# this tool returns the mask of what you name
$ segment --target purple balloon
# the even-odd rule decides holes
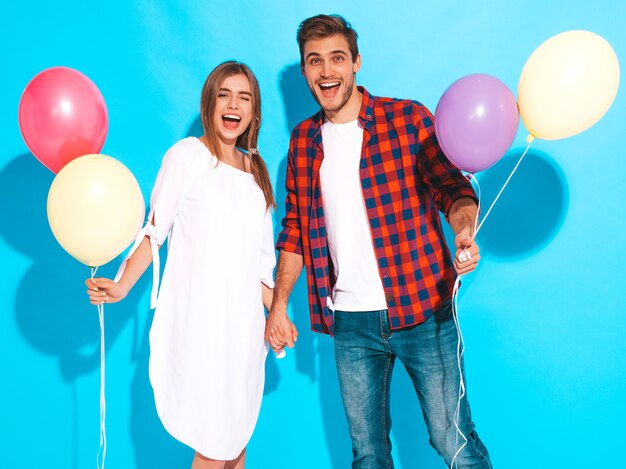
[[[438,104],[435,115],[435,127],[440,146],[447,157],[457,168],[470,172],[481,171],[491,166],[501,159],[512,144],[518,129],[519,115],[516,99],[506,85],[496,78],[485,74],[473,74],[461,78],[455,82],[445,91]]]

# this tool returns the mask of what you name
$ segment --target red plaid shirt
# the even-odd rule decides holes
[[[455,278],[454,268],[442,231],[438,209],[446,215],[455,201],[462,196],[476,199],[472,186],[459,170],[453,167],[444,156],[436,140],[433,115],[422,105],[414,101],[375,97],[359,86],[363,97],[358,121],[364,132],[360,166],[360,179],[373,243],[387,303],[391,329],[406,328],[423,322],[450,296]],[[324,156],[321,131],[324,116],[321,111],[294,128],[291,136],[286,179],[286,214],[282,222],[283,229],[278,238],[277,249],[302,254],[307,272],[311,324],[314,331],[333,334],[333,315],[329,305],[334,279],[327,243],[319,170]]]

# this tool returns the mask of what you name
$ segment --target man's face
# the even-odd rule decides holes
[[[355,73],[359,70],[361,62],[360,54],[353,63],[347,40],[340,34],[322,39],[306,41],[304,48],[304,63],[302,71],[314,98],[326,113],[335,113],[342,109],[352,96],[355,86]]]

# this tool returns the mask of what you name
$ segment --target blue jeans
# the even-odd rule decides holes
[[[452,317],[450,301],[446,303],[425,322],[411,328],[391,331],[386,310],[363,312],[335,312],[335,354],[340,387],[353,447],[352,469],[392,469],[390,432],[391,426],[389,399],[391,377],[396,357],[400,360],[410,375],[420,403],[430,437],[430,443],[449,466],[456,452],[464,440],[457,433],[454,422],[459,392],[459,374],[457,356],[457,331]],[[459,427],[468,440],[467,444],[455,460],[455,468],[492,469],[488,452],[475,431],[467,398],[461,400]]]

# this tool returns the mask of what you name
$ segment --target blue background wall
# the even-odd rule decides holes
[[[418,99],[434,110],[441,93],[457,78],[476,71],[497,76],[514,91],[525,60],[543,40],[568,29],[589,29],[607,38],[626,65],[626,3],[607,0],[587,1],[381,2],[315,1],[300,6],[299,2],[120,1],[89,3],[74,0],[61,2],[13,2],[4,6],[0,19],[0,369],[0,467],[93,468],[98,445],[99,335],[96,311],[86,301],[82,282],[89,272],[61,250],[48,228],[45,212],[47,192],[54,176],[30,155],[18,132],[17,109],[21,92],[33,75],[48,67],[62,65],[79,69],[95,82],[106,100],[111,125],[103,152],[122,160],[135,174],[147,199],[164,151],[179,138],[199,134],[198,101],[205,75],[218,63],[234,57],[251,65],[262,87],[264,120],[260,144],[281,202],[289,129],[316,109],[299,73],[295,31],[300,20],[320,12],[344,14],[359,32],[363,65],[357,80],[375,94]],[[626,305],[623,276],[626,223],[624,217],[626,163],[622,131],[626,116],[625,96],[622,89],[606,116],[594,128],[565,141],[537,142],[479,237],[484,254],[480,269],[465,280],[461,300],[461,323],[465,334],[469,393],[476,422],[498,468],[584,468],[620,465],[626,407],[623,391],[626,380]],[[283,362],[268,358],[266,393],[258,425],[249,447],[249,467],[344,468],[349,466],[350,446],[336,381],[331,339],[309,332],[304,281],[301,277],[292,297],[291,313],[302,334],[296,348]],[[143,279],[124,303],[106,308],[107,345],[108,463],[111,468],[187,468],[193,453],[166,434],[157,418],[147,374],[147,334],[152,316],[148,309],[148,278]],[[444,468],[430,447],[416,399],[404,370],[397,366],[392,388],[393,443],[398,468]],[[492,198],[523,148],[526,133],[522,126],[510,153],[497,165],[480,176],[487,201]],[[285,210],[281,206],[275,216],[277,226]],[[102,272],[112,275],[115,261]]]

